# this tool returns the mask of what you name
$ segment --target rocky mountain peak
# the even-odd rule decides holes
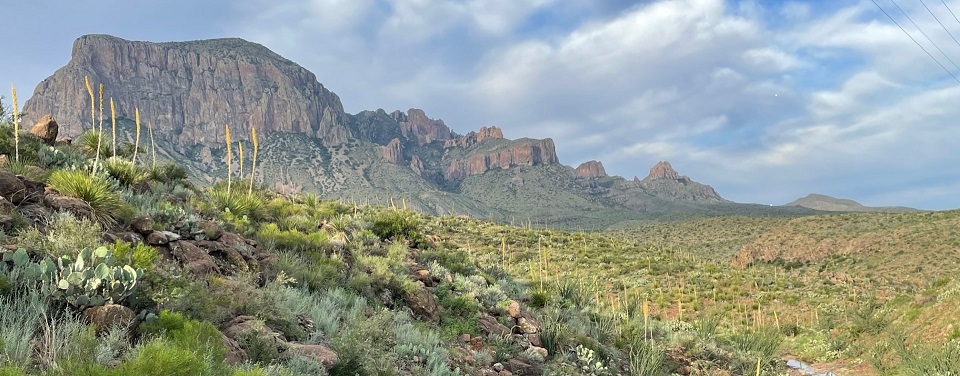
[[[435,140],[449,140],[453,139],[455,135],[445,124],[442,120],[435,120],[428,118],[423,110],[420,109],[410,108],[405,116],[400,116],[394,115],[394,118],[400,120],[400,125],[401,131],[404,137],[416,140],[419,145],[428,144]]]
[[[104,84],[106,97],[112,97],[116,101],[118,116],[133,118],[134,108],[139,108],[142,120],[153,124],[157,134],[175,141],[180,146],[199,144],[210,146],[223,144],[223,125],[230,123],[235,139],[247,139],[249,127],[256,127],[263,136],[273,132],[300,133],[319,138],[327,145],[340,145],[352,137],[345,123],[346,116],[338,96],[322,86],[314,74],[258,44],[236,38],[162,43],[131,41],[108,35],[85,35],[74,41],[71,61],[37,86],[31,99],[25,103],[26,121],[35,121],[45,114],[51,114],[59,122],[61,134],[72,137],[90,127],[89,99],[83,79],[88,76],[93,86]]]
[[[677,180],[681,178],[681,177],[677,171],[673,169],[672,165],[667,161],[660,161],[651,168],[648,175],[645,180],[669,179],[673,180]]]
[[[578,177],[588,179],[607,176],[604,168],[601,162],[596,160],[592,160],[583,163],[576,168],[575,172]]]
[[[384,147],[383,152],[383,158],[389,162],[396,164],[402,164],[404,161],[402,151],[402,145],[400,139],[394,138]],[[421,168],[422,170],[422,163]]]
[[[487,140],[496,139],[503,139],[504,137],[502,131],[499,127],[494,126],[490,127],[481,127],[479,132],[471,132],[464,136],[457,137],[446,141],[444,145],[445,148],[450,148],[458,146],[463,148],[467,148],[473,145]]]

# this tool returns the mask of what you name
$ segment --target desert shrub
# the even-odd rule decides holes
[[[325,366],[312,359],[297,355],[293,355],[287,360],[285,370],[294,375],[306,375],[327,376],[328,374]]]
[[[635,342],[631,347],[629,355],[628,364],[629,374],[635,376],[658,376],[667,374],[664,370],[664,352],[655,344],[651,342],[641,340]]]
[[[900,374],[911,376],[940,375],[955,375],[960,368],[960,342],[956,341],[950,341],[943,345],[916,345],[908,348],[905,343],[902,337],[894,339],[894,347],[896,354],[900,357],[901,363],[899,367]]]
[[[149,177],[153,180],[165,183],[174,182],[179,180],[183,180],[187,178],[187,172],[183,167],[174,163],[164,163],[149,169]]]
[[[323,231],[316,231],[305,233],[295,229],[289,230],[281,230],[275,223],[266,223],[261,226],[257,233],[257,238],[259,241],[272,243],[277,248],[284,250],[306,251],[307,250],[321,250],[329,248],[330,242],[329,235]]]
[[[134,245],[124,241],[117,241],[112,245],[113,255],[113,259],[121,263],[129,265],[134,268],[142,268],[145,270],[150,271],[154,266],[159,257],[158,253],[154,247],[141,243]]]
[[[477,274],[479,271],[473,259],[467,250],[462,249],[450,250],[443,249],[433,250],[426,250],[421,253],[421,260],[426,263],[435,262],[450,272],[463,275],[470,275]]]
[[[265,206],[263,196],[257,190],[250,194],[245,190],[238,188],[231,190],[228,194],[225,185],[218,185],[209,189],[205,192],[207,201],[201,204],[201,208],[203,212],[211,214],[218,214],[226,212],[238,217],[263,218]]]
[[[119,157],[115,158],[112,157],[107,159],[104,165],[106,171],[109,176],[115,179],[123,185],[130,186],[145,180],[148,176],[148,170],[128,160]]]
[[[80,135],[73,143],[78,146],[91,158],[96,155],[98,147],[100,148],[99,153],[102,159],[106,155],[111,155],[110,142],[106,141],[103,134],[94,130],[88,130]]]
[[[157,338],[135,349],[135,356],[123,363],[114,370],[113,374],[122,375],[167,376],[181,376],[224,374],[224,370],[218,370],[217,364],[211,359],[205,359],[204,352],[176,346],[161,338]]]
[[[19,236],[19,245],[25,249],[38,250],[55,258],[62,256],[76,256],[82,249],[95,249],[100,246],[101,229],[99,225],[86,219],[79,219],[67,212],[54,213],[49,222],[46,235],[42,234],[35,228],[30,228],[21,232]]]
[[[34,349],[31,344],[42,317],[46,314],[46,302],[36,293],[30,293],[25,296],[11,297],[0,296],[0,346],[0,357],[5,365],[16,367],[24,367],[29,366]]]
[[[125,189],[120,192],[121,199],[131,205],[137,213],[146,214],[153,218],[156,223],[173,223],[186,216],[187,212],[184,204],[191,193],[184,187],[180,185],[169,183],[163,183],[161,184],[152,184],[150,192],[135,192],[129,189]]]
[[[557,310],[547,310],[542,318],[542,324],[540,330],[541,341],[544,348],[548,350],[549,354],[556,354],[562,350],[562,346],[569,339],[569,334],[568,325],[563,313]]]
[[[873,300],[868,300],[863,302],[851,312],[849,316],[852,326],[851,330],[854,335],[865,333],[873,335],[879,334],[890,323],[886,312],[879,303]]]
[[[0,367],[0,376],[23,376],[27,375],[24,369],[22,368],[11,366],[5,365]]]
[[[330,375],[352,375],[356,372],[363,375],[395,375],[398,356],[392,350],[396,344],[392,326],[393,314],[387,310],[379,310],[361,321],[355,321],[343,327],[332,339],[332,346],[339,356],[343,368],[335,368],[330,371]]]
[[[287,251],[282,251],[278,253],[277,263],[277,267],[300,284],[313,291],[319,291],[334,287],[341,281],[343,264],[339,259],[328,257],[319,252],[311,253],[308,255],[299,255],[295,253]]]
[[[393,350],[404,362],[406,370],[421,374],[428,374],[437,376],[456,374],[449,371],[448,353],[439,335],[427,327],[421,327],[414,324],[409,315],[397,314],[394,318],[394,334],[396,338],[396,344]],[[426,369],[421,369],[419,364],[413,362],[414,358],[425,359]]]
[[[404,210],[382,210],[374,215],[372,230],[381,240],[393,240],[404,239],[410,243],[414,248],[426,248],[428,243],[421,231],[421,221],[419,217],[415,212]]]
[[[182,314],[165,310],[161,312],[155,320],[144,322],[138,327],[138,331],[147,338],[154,338],[146,347],[148,353],[147,357],[141,360],[142,365],[157,362],[165,362],[166,351],[159,351],[151,346],[168,348],[168,351],[178,352],[183,351],[198,355],[199,363],[189,362],[193,370],[204,370],[203,374],[215,373],[220,374],[225,373],[226,367],[223,361],[226,351],[221,341],[222,335],[216,327],[208,322],[204,322],[188,319]],[[137,359],[144,357],[144,349],[140,348]],[[131,367],[138,367],[136,359],[133,359]]]
[[[62,194],[81,199],[90,205],[93,209],[98,222],[105,224],[115,224],[116,219],[131,215],[131,209],[125,203],[121,201],[114,187],[105,179],[80,170],[61,170],[53,172],[48,180],[48,185]]]

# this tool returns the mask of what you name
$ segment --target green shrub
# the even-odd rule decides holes
[[[956,341],[950,341],[943,345],[917,345],[907,348],[902,337],[894,339],[894,347],[901,360],[899,369],[903,375],[910,376],[943,375],[955,375],[960,368],[960,342]]]
[[[664,352],[656,345],[647,341],[640,340],[635,342],[630,348],[628,367],[630,375],[637,376],[651,376],[668,375],[664,370]]]
[[[134,245],[124,241],[117,241],[112,245],[113,259],[136,268],[142,268],[148,271],[154,267],[159,255],[154,247],[141,243]]]
[[[225,370],[215,367],[215,361],[204,359],[204,351],[198,351],[173,345],[161,338],[157,338],[137,348],[135,357],[123,363],[114,370],[113,374],[120,375],[165,376],[184,376],[224,374]]]
[[[226,366],[223,362],[226,350],[221,340],[223,336],[216,327],[208,322],[204,322],[188,319],[181,314],[164,310],[154,321],[146,321],[139,326],[138,331],[148,338],[155,338],[146,346],[167,347],[174,347],[179,351],[185,351],[198,355],[201,360],[200,366],[191,369],[204,371],[203,374],[215,373],[220,374],[225,373]],[[143,362],[145,363],[164,361],[164,354],[169,350],[161,351],[153,349],[157,353],[149,355]],[[139,353],[143,357],[143,349]]]
[[[374,215],[372,231],[383,240],[393,240],[404,239],[409,242],[413,247],[421,249],[426,247],[428,243],[421,232],[421,220],[415,212],[404,210],[383,210]]]
[[[344,266],[343,262],[338,259],[327,257],[320,252],[310,253],[309,260],[307,255],[302,256],[292,252],[285,251],[281,251],[278,255],[276,266],[300,284],[313,291],[320,291],[337,286],[338,282],[342,279],[342,270]]]
[[[237,217],[263,218],[265,206],[263,197],[256,191],[249,195],[246,190],[240,189],[233,189],[228,194],[225,186],[218,185],[206,191],[206,199],[209,200],[201,205],[204,212],[217,215],[227,212]]]
[[[275,223],[266,223],[261,226],[257,233],[257,239],[263,242],[267,242],[271,243],[276,247],[282,250],[295,250],[300,251],[329,249],[330,245],[330,239],[328,234],[323,231],[316,231],[305,233],[295,229],[289,230],[281,230]]]
[[[542,318],[542,324],[540,330],[540,335],[543,346],[551,355],[559,353],[562,349],[563,344],[568,340],[568,330],[567,323],[561,312],[554,310],[548,310]]]
[[[24,369],[18,367],[10,366],[0,366],[0,376],[23,376],[27,375]]]
[[[86,219],[79,219],[66,212],[54,213],[48,224],[46,236],[33,227],[20,232],[18,242],[20,247],[30,250],[40,251],[54,258],[58,258],[62,256],[76,256],[82,249],[95,249],[101,245],[101,229],[99,225]]]
[[[150,178],[156,181],[167,183],[187,179],[187,172],[182,166],[172,163],[164,163],[150,169],[149,174]]]
[[[92,175],[88,172],[79,170],[62,170],[52,173],[48,180],[48,185],[62,194],[80,199],[88,203],[93,209],[98,222],[105,224],[114,224],[118,218],[130,215],[131,210],[119,197],[114,189],[107,180],[101,177]]]
[[[118,181],[123,185],[127,186],[131,186],[144,180],[148,177],[148,170],[128,160],[117,157],[116,159],[112,157],[107,159],[104,165],[107,174]]]

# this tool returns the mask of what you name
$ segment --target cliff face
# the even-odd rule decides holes
[[[495,127],[481,127],[479,132],[471,132],[467,135],[448,140],[444,143],[444,148],[451,148],[456,147],[467,148],[475,144],[492,139],[503,139],[504,137],[501,128],[493,126]]]
[[[601,162],[594,160],[585,162],[576,168],[575,173],[579,178],[583,178],[588,179],[607,176],[604,168]]]
[[[548,138],[543,140],[523,139],[503,143],[497,147],[489,150],[475,150],[460,158],[455,158],[451,160],[444,174],[445,180],[457,180],[471,175],[480,174],[495,168],[505,169],[515,166],[528,166],[549,165],[559,163],[556,153],[553,139]]]
[[[400,122],[400,129],[404,137],[416,140],[419,145],[428,144],[435,140],[441,140],[443,141],[453,139],[455,135],[445,124],[442,120],[435,120],[428,118],[423,110],[419,109],[409,109],[405,115],[397,112],[394,113],[394,118]]]
[[[119,116],[133,118],[134,108],[139,108],[144,122],[152,122],[158,133],[177,141],[179,145],[202,144],[210,146],[223,143],[223,124],[231,124],[235,139],[247,139],[251,125],[262,134],[273,132],[295,132],[321,138],[326,145],[341,145],[351,137],[350,130],[343,125],[346,117],[339,98],[320,84],[314,74],[260,45],[239,39],[222,39],[188,42],[158,43],[131,41],[104,35],[86,35],[74,41],[71,61],[37,86],[32,97],[24,106],[28,121],[34,121],[44,114],[52,114],[60,123],[62,135],[73,136],[90,127],[89,100],[83,78],[88,75],[96,93],[98,83],[105,84],[105,96],[114,98]],[[105,103],[105,116],[109,116],[109,105]]]

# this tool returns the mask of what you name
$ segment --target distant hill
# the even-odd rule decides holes
[[[876,212],[899,213],[918,212],[922,210],[907,207],[897,206],[873,207],[865,206],[853,200],[835,198],[830,196],[818,194],[810,194],[807,196],[793,201],[783,206],[797,206],[817,210],[825,211],[848,212]]]

